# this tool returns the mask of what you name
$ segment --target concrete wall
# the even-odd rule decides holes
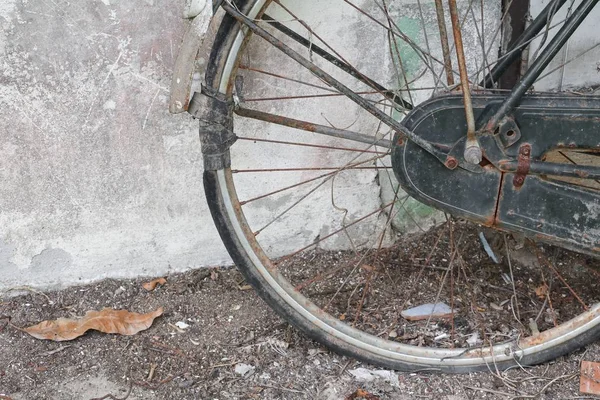
[[[213,226],[202,190],[202,164],[196,125],[187,115],[172,116],[167,113],[168,91],[173,65],[186,22],[180,18],[184,2],[177,0],[148,0],[137,2],[110,0],[35,2],[24,0],[1,0],[0,9],[0,183],[0,291],[16,286],[57,287],[111,277],[115,278],[162,274],[196,267],[225,264],[230,260]],[[348,199],[366,206],[390,200],[390,186],[378,187],[371,172],[344,183]],[[416,203],[407,202],[396,224],[407,231],[416,231],[441,220],[442,216]],[[414,40],[423,43],[415,1],[405,0],[403,6],[410,16],[400,22],[407,25]],[[312,240],[327,225],[304,216],[304,220],[314,222],[314,226],[308,224],[303,241]],[[356,118],[345,107],[346,114],[334,122],[342,126]],[[433,30],[434,17],[430,3],[426,13]],[[465,40],[475,40],[475,31],[471,25]],[[471,63],[477,58],[470,44],[468,57]],[[368,198],[355,196],[361,190],[370,192]],[[321,218],[332,218],[328,212],[321,210]],[[388,177],[379,177],[379,182],[389,181]]]
[[[568,43],[559,53],[547,68],[542,77],[534,86],[536,90],[576,90],[583,87],[587,93],[591,89],[596,89],[600,81],[600,33],[598,29],[598,21],[600,21],[600,7],[596,6],[580,26],[573,36],[569,39]],[[531,4],[531,15],[536,16],[551,0],[533,0]],[[542,36],[534,41],[529,57],[533,58],[542,41]],[[567,15],[568,7],[564,7],[555,15],[555,21],[562,21]],[[546,43],[554,36],[560,27],[554,27],[548,31]],[[576,0],[574,4],[573,10],[580,4],[582,0]]]
[[[148,0],[136,2],[108,0],[38,2],[22,0],[1,0],[0,9],[0,152],[0,289],[23,285],[53,287],[109,277],[127,277],[159,274],[207,265],[227,263],[229,259],[217,235],[203,197],[201,158],[196,125],[189,117],[168,115],[167,108],[171,72],[185,25],[181,17],[183,2],[179,0]]]

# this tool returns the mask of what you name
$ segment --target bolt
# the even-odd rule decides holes
[[[482,160],[482,153],[481,149],[478,144],[475,146],[469,146],[465,149],[464,156],[465,159],[468,163],[473,164],[479,164]]]
[[[450,169],[452,170],[456,168],[458,165],[458,164],[457,160],[453,157],[448,157],[445,162],[445,166]]]
[[[526,156],[529,156],[531,152],[531,150],[529,146],[526,146],[522,148],[522,154]]]
[[[521,186],[524,182],[524,178],[521,176],[517,176],[519,177],[515,177],[514,181],[515,185]]]

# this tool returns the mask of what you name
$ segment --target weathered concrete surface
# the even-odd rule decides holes
[[[596,88],[600,81],[600,53],[598,23],[600,19],[600,8],[596,6],[569,40],[567,45],[562,49],[546,69],[541,78],[533,87],[537,90],[576,90],[582,88]],[[549,42],[559,30],[560,26],[553,26],[567,17],[569,2],[556,13],[550,27],[545,43]],[[541,10],[549,4],[550,0],[532,0],[531,5],[531,13],[535,18]],[[530,60],[534,57],[543,37],[534,40],[530,54]],[[573,6],[573,10],[580,4],[582,0],[576,0]]]
[[[226,263],[229,259],[217,235],[203,197],[201,159],[196,124],[185,116],[172,116],[167,113],[168,88],[173,64],[186,23],[181,17],[183,5],[180,0],[148,0],[134,3],[110,0],[82,2],[34,2],[23,0],[3,0],[0,5],[0,138],[0,289],[23,285],[52,287],[105,278],[160,274],[170,270]]]
[[[154,275],[196,267],[228,263],[229,259],[214,228],[201,188],[202,165],[196,124],[186,115],[172,116],[166,112],[172,68],[186,23],[180,18],[184,3],[179,0],[146,0],[132,5],[125,1],[102,0],[74,3],[65,0],[43,3],[20,0],[0,1],[0,182],[0,291],[15,286],[55,287],[110,277]],[[329,233],[344,215],[339,209],[332,211],[329,193],[324,192],[294,220],[289,219],[266,240],[267,247],[283,242],[291,249]],[[353,180],[338,179],[344,206],[357,212],[392,200],[393,178],[366,171]],[[416,203],[403,203],[395,225],[408,231],[417,231],[441,220],[441,215]],[[416,1],[403,0],[397,21],[419,45],[432,45],[432,52],[440,59],[438,38],[425,43]],[[360,66],[384,74],[376,77],[384,82],[393,68],[390,58],[383,65],[376,60],[386,58],[373,46]],[[346,102],[333,105],[344,110],[330,120],[337,125],[368,129],[370,121],[356,121],[356,111]],[[472,71],[480,58],[476,24],[466,26],[467,58]],[[321,26],[340,41],[333,44],[360,52],[362,48],[351,46],[355,39],[333,24]],[[318,101],[304,110],[282,109],[300,117],[319,115],[332,104]],[[289,199],[281,199],[281,204],[260,204],[254,215],[266,220]],[[431,1],[423,1],[428,35],[436,31]],[[244,189],[251,195],[253,190],[277,186],[277,182],[269,181],[250,181]],[[294,160],[309,166],[321,159],[295,150]],[[568,71],[567,76],[597,76],[595,63],[586,62],[586,75]],[[253,157],[250,149],[240,145],[236,162]],[[495,2],[486,2],[486,15],[492,19],[499,9]],[[306,229],[298,235],[285,224],[297,226],[299,220]],[[253,123],[238,125],[242,133],[251,134]],[[286,136],[285,130],[272,130],[273,138]],[[433,82],[422,79],[413,85],[429,86]],[[402,48],[403,57],[410,58],[410,48]],[[324,246],[332,248],[348,244],[335,242]],[[579,42],[574,41],[571,50],[577,55]],[[290,88],[277,88],[283,93]],[[485,35],[494,35],[492,28]]]
[[[202,167],[196,124],[186,115],[172,116],[166,112],[172,68],[186,23],[180,17],[184,5],[178,0],[148,0],[134,4],[113,0],[97,0],[78,4],[64,0],[48,3],[6,0],[0,4],[0,55],[0,131],[3,139],[0,143],[0,290],[16,286],[57,287],[109,277],[152,275],[201,266],[229,263],[229,259],[214,228],[204,198],[201,181]],[[289,217],[262,242],[267,250],[283,243],[276,252],[290,251],[334,230],[345,216],[344,207],[358,216],[388,201],[391,190],[374,171],[366,171],[351,179],[340,176],[336,181],[341,200],[332,208],[329,188],[316,196],[294,218]],[[364,34],[358,14],[350,10],[343,20],[354,24],[354,36],[334,24],[320,26],[335,40],[334,45],[364,57],[360,69],[372,70],[380,81],[389,80],[393,66],[385,48],[370,47],[368,56],[358,44]],[[334,111],[327,122],[369,130],[378,121],[356,120],[356,106],[348,101],[319,101],[302,110],[279,105],[278,111],[287,111],[303,118],[321,115],[323,110]],[[402,203],[397,225],[404,230],[420,230],[440,219],[439,214],[416,203]],[[411,0],[400,3],[398,21],[420,45],[425,45],[416,2]],[[286,198],[258,205],[254,214],[258,221],[271,219],[277,207],[286,207]],[[239,189],[247,195],[282,185],[270,178],[261,182],[253,178]],[[322,161],[322,156],[294,150],[294,162],[309,166]],[[304,10],[308,15],[322,12],[330,20],[339,20],[339,9],[322,2],[321,8]],[[256,165],[256,156],[239,143],[235,163]],[[349,247],[342,235],[322,246],[326,248]],[[428,27],[434,25],[432,1],[424,3]],[[236,125],[242,134],[251,134],[257,128],[249,121]],[[286,137],[287,131],[271,127],[272,137]],[[380,30],[373,43],[386,41],[385,32]],[[372,227],[357,233],[372,237]],[[473,40],[476,32],[471,28],[466,40]],[[409,49],[402,56],[410,58]]]

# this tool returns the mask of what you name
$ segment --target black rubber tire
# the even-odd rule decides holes
[[[236,234],[227,211],[227,205],[221,194],[222,189],[219,185],[217,171],[204,171],[204,186],[206,198],[214,221],[223,242],[238,269],[266,303],[284,319],[292,324],[309,337],[340,354],[383,367],[397,370],[408,371],[426,370],[433,372],[456,373],[466,373],[478,371],[488,371],[490,367],[485,362],[465,367],[440,364],[434,368],[428,365],[408,363],[367,352],[337,338],[316,326],[309,321],[282,299],[257,270]],[[229,53],[233,39],[239,31],[239,24],[232,18],[226,15],[217,34],[208,65],[205,80],[207,86],[217,91],[222,74],[222,66]],[[517,362],[522,365],[533,365],[545,362],[576,350],[593,342],[600,337],[600,324],[566,342],[533,354],[525,356]],[[258,0],[241,0],[236,2],[237,8],[245,12]],[[501,370],[517,365],[516,360],[495,363],[495,367]]]

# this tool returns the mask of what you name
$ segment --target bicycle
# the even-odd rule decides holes
[[[300,2],[277,0],[216,1],[206,46],[211,49],[201,90],[186,98],[192,75],[188,65],[178,72],[172,111],[187,111],[200,121],[206,196],[218,231],[236,265],[260,296],[277,312],[309,336],[340,353],[392,369],[465,372],[541,363],[585,345],[600,337],[600,306],[589,271],[591,259],[570,254],[562,267],[543,250],[536,249],[542,269],[512,266],[510,251],[502,267],[483,258],[475,225],[461,226],[462,219],[596,257],[600,254],[599,137],[592,128],[600,120],[600,96],[569,91],[564,69],[574,61],[597,55],[597,43],[570,59],[565,46],[599,1],[552,0],[531,20],[524,19],[529,1],[431,1],[351,0]],[[405,237],[402,244],[390,248],[410,197],[453,216],[424,236]],[[437,307],[442,300],[450,304],[448,312],[413,320],[401,312],[427,302]],[[542,94],[533,87],[559,74],[559,91]],[[197,37],[182,48],[180,58],[192,62],[201,44]],[[520,24],[521,33],[504,43],[506,30]]]

